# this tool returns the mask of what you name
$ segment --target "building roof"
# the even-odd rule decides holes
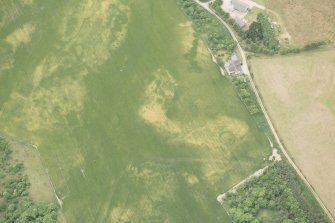
[[[243,19],[237,16],[233,18],[235,19],[234,20],[237,25],[242,28],[243,27],[245,26],[245,23]]]
[[[237,54],[233,54],[230,59],[226,64],[225,62],[225,67],[229,74],[239,74],[243,73],[242,66],[242,61],[235,55]]]
[[[241,65],[242,63],[242,61],[238,58],[236,54],[234,53],[231,57],[231,62],[235,64],[236,65]]]
[[[225,67],[229,74],[234,73],[236,69],[235,70],[235,66],[231,63],[227,63],[226,62]]]
[[[232,4],[234,9],[241,12],[247,12],[250,7],[249,6],[249,5],[239,0],[232,0],[231,3]]]
[[[225,67],[229,74],[240,74],[244,71],[242,71],[242,67],[239,63],[239,65],[236,65],[233,63],[229,62],[225,64]]]

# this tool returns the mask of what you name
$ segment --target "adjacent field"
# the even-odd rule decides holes
[[[216,196],[264,165],[263,159],[271,153],[266,137],[259,129],[235,93],[229,81],[221,76],[219,71],[213,63],[203,43],[179,9],[174,1],[157,0],[127,1],[118,0],[106,1],[81,0],[71,1],[26,1],[0,1],[1,16],[0,31],[0,131],[38,146],[43,163],[48,170],[57,194],[63,201],[62,213],[68,222],[230,222],[229,218],[216,200]]]
[[[335,93],[335,80],[334,76],[335,68],[335,48],[326,49],[326,50],[294,56],[269,58],[255,58],[251,60],[255,80],[263,96],[267,108],[287,148],[297,164],[300,168],[333,215],[335,215],[335,193],[333,189],[335,186],[335,176],[334,165],[335,153],[334,149],[335,139],[335,101],[334,97]]]
[[[265,0],[265,6],[275,12],[280,16],[279,20],[284,22],[285,27],[289,33],[292,38],[291,41],[292,44],[298,46],[302,46],[312,41],[322,40],[324,39],[335,40],[335,23],[333,22],[335,19],[335,15],[334,11],[335,7],[335,1],[333,0],[316,1],[312,0],[303,1],[295,0]]]

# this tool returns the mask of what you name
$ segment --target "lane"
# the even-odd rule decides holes
[[[240,44],[235,34],[228,24],[223,20],[214,12],[209,8],[209,2],[203,3],[198,0],[193,0],[205,9],[214,16],[219,19],[222,24],[226,27],[235,41],[236,41],[238,50],[242,58],[243,64],[242,68],[244,73],[249,80],[252,88],[256,96],[258,102],[264,115],[269,126],[281,150],[289,162],[295,170],[299,176],[307,186],[324,211],[332,222],[335,223],[335,219],[332,215],[319,196],[315,191],[306,178],[291,158],[285,148],[282,144],[280,139],[274,126],[264,106],[260,96],[252,78],[248,67],[245,53]]]

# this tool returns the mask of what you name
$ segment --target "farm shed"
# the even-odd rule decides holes
[[[246,13],[250,8],[251,7],[247,4],[239,0],[232,0],[231,3],[232,4],[234,9],[240,12]]]
[[[224,66],[226,70],[229,74],[241,74],[243,73],[242,66],[242,61],[238,58],[236,54],[233,54],[230,59],[226,62]]]

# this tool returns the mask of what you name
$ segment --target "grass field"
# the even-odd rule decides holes
[[[251,60],[253,70],[256,83],[259,88],[271,116],[287,148],[297,164],[331,212],[335,216],[335,193],[333,189],[335,185],[335,177],[334,164],[335,154],[334,149],[335,137],[335,102],[334,98],[335,92],[334,86],[335,82],[334,76],[335,68],[335,48],[332,47],[324,50],[293,56],[269,58],[255,58]]]
[[[157,0],[127,1],[118,0],[106,1],[81,0],[65,1],[22,0],[18,1],[1,1],[0,46],[0,120],[1,132],[37,145],[44,165],[49,173],[57,194],[63,201],[62,213],[68,222],[230,222],[228,215],[216,200],[216,196],[266,164],[262,159],[271,153],[266,137],[258,128],[232,88],[230,81],[221,76],[205,47],[174,1]]]
[[[281,17],[276,19],[284,23],[285,27],[290,35],[291,37],[291,44],[297,46],[302,46],[312,41],[315,41],[327,39],[334,41],[335,39],[335,26],[334,22],[335,16],[334,10],[335,6],[335,1],[331,0],[317,1],[310,0],[306,1],[292,0],[265,0],[265,6],[275,12]]]

